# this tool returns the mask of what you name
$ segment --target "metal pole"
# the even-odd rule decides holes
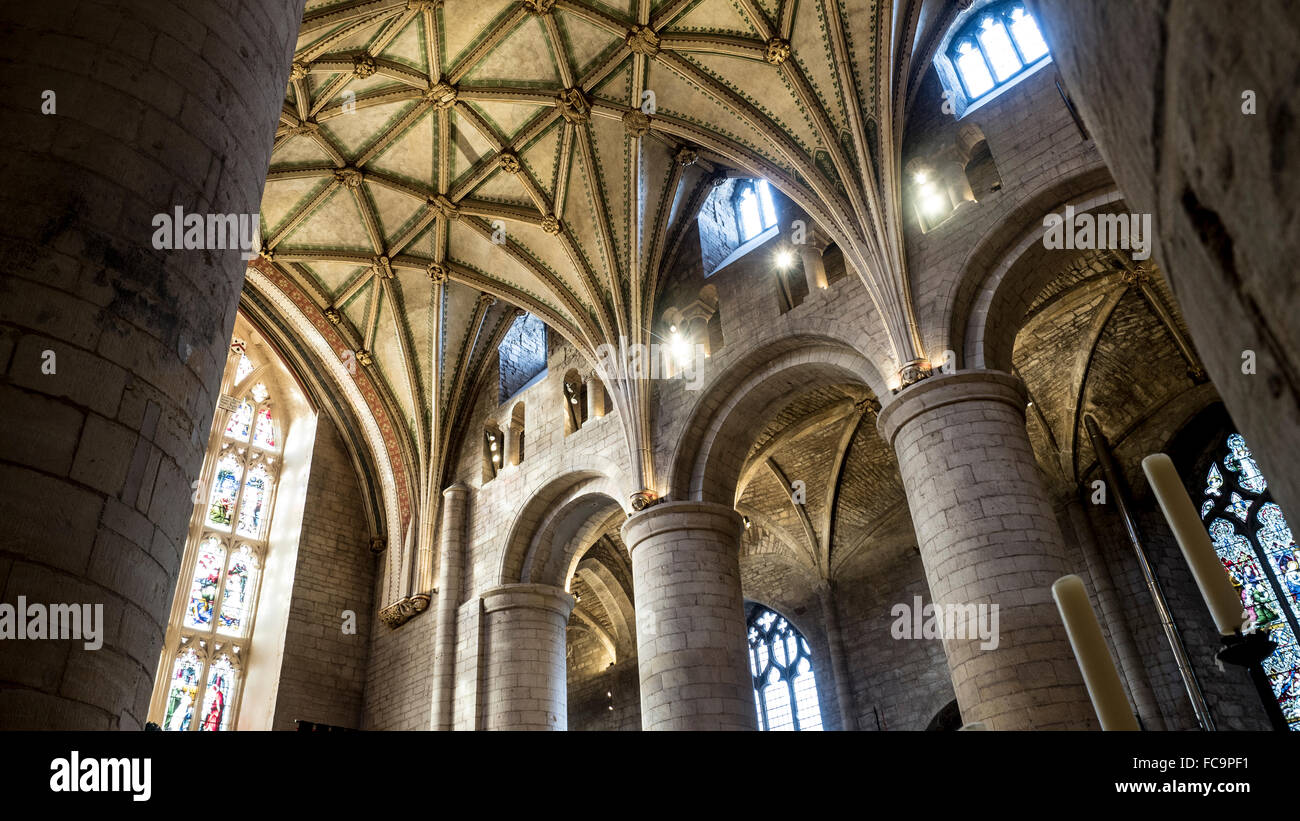
[[[1148,589],[1158,612],[1162,626],[1198,721],[1203,730],[1213,731],[1215,726],[1197,678],[1188,658],[1186,650],[1160,585],[1144,548],[1139,530],[1127,497],[1127,489],[1122,474],[1111,452],[1108,441],[1094,418],[1089,413],[1084,419],[1086,429],[1106,481],[1111,490]]]

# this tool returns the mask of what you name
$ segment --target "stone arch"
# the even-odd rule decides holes
[[[634,605],[625,588],[613,571],[600,556],[588,556],[589,551],[584,549],[575,554],[570,579],[577,577],[598,597],[612,625],[612,634],[609,638],[615,651],[612,655],[615,662],[636,656],[637,642]],[[574,608],[577,613],[581,608]]]
[[[591,622],[584,618],[581,610],[575,608],[566,626],[566,631],[573,631],[590,635],[605,649],[612,662],[619,657],[617,646],[612,637],[607,634],[599,625]],[[567,640],[566,633],[566,642],[569,652],[572,652],[572,643]]]
[[[508,441],[508,451],[507,458],[510,465],[519,465],[525,457],[525,416],[526,410],[524,401],[519,401],[512,408],[507,437]]]
[[[239,310],[270,340],[311,400],[326,412],[339,427],[359,479],[371,536],[399,546],[388,555],[384,599],[399,598],[396,566],[400,558],[400,535],[412,517],[411,489],[418,485],[408,441],[390,432],[397,429],[387,411],[393,405],[374,399],[362,390],[361,382],[342,360],[338,352],[348,347],[334,328],[312,304],[295,299],[297,287],[272,266],[256,260],[246,269],[246,286],[240,296]]]
[[[562,399],[565,404],[564,417],[564,434],[567,436],[579,430],[587,420],[587,393],[588,387],[577,370],[570,368],[565,374],[562,381]]]
[[[618,500],[629,498],[625,483],[615,479],[621,473],[592,466],[567,471],[533,489],[509,528],[498,574],[498,584],[537,583],[566,587],[578,560],[583,538],[589,541],[611,518],[631,512]]]
[[[749,448],[737,446],[780,409],[780,399],[824,384],[855,383],[872,393],[870,385],[883,383],[873,364],[862,353],[840,341],[825,337],[794,336],[781,339],[740,359],[714,379],[695,404],[672,458],[669,494],[676,500],[708,501],[732,507],[734,503],[734,493]]]
[[[987,352],[986,331],[995,294],[1006,284],[1019,281],[1008,274],[1014,265],[1033,256],[1031,252],[1048,253],[1042,246],[1043,216],[1071,205],[1081,212],[1100,208],[1118,202],[1122,197],[1104,167],[1099,167],[1063,180],[1055,180],[1026,196],[1022,203],[987,230],[962,262],[953,298],[944,311],[943,325],[947,330],[947,346],[956,352],[956,362],[967,368],[993,367]],[[1006,341],[1005,356],[1010,356],[1010,342]],[[1003,356],[1000,348],[994,358]]]
[[[759,604],[777,612],[795,626],[826,659],[826,648],[824,626],[817,618],[817,613],[808,611],[810,601],[816,607],[817,587],[819,583],[805,564],[782,552],[741,554],[742,591],[747,611],[750,605]],[[782,589],[769,583],[763,574],[772,570],[788,571],[791,589]]]
[[[490,420],[483,424],[483,433],[481,451],[482,460],[481,479],[484,484],[493,480],[504,466],[505,436],[495,420]]]

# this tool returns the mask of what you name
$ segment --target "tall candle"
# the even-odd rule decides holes
[[[1243,606],[1240,596],[1233,586],[1211,542],[1207,531],[1170,459],[1165,453],[1151,454],[1143,460],[1142,467],[1210,611],[1221,634],[1230,636],[1243,624]]]
[[[1138,725],[1123,688],[1120,678],[1106,644],[1098,621],[1089,601],[1083,582],[1078,575],[1067,575],[1057,580],[1052,587],[1052,593],[1064,622],[1068,637],[1081,671],[1091,700],[1103,730],[1111,731],[1138,730]]]

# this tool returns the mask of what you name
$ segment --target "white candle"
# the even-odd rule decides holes
[[[1052,593],[1062,617],[1068,636],[1091,700],[1104,731],[1133,731],[1139,728],[1103,636],[1100,625],[1091,606],[1082,580],[1076,575],[1067,575],[1057,580],[1052,587]]]
[[[1165,453],[1151,454],[1143,460],[1142,466],[1155,495],[1221,634],[1232,635],[1244,622],[1242,602],[1213,547],[1207,531],[1189,497],[1171,460]]]

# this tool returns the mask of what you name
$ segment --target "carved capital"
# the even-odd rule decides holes
[[[645,25],[636,25],[626,35],[625,42],[634,53],[650,56],[655,56],[661,50],[660,39],[651,26]]]
[[[497,297],[482,291],[477,299],[477,306],[480,310],[485,311],[495,304]]]
[[[391,629],[395,629],[427,609],[431,598],[426,594],[418,594],[418,595],[405,598],[381,610],[379,615],[384,624]]]
[[[356,55],[353,59],[353,73],[355,77],[362,79],[368,78],[376,73],[377,69],[377,64],[373,57],[367,54]]]
[[[784,63],[791,55],[791,45],[788,40],[780,38],[772,38],[766,43],[765,59],[768,63],[778,66]]]
[[[660,503],[664,500],[658,497],[654,492],[647,490],[641,490],[631,495],[630,501],[634,511],[639,512]]]
[[[685,147],[678,149],[674,157],[675,162],[683,167],[689,167],[695,165],[699,160],[699,155],[695,150]]]
[[[386,549],[386,538],[383,536],[375,536],[370,539],[369,546],[369,550],[372,554],[377,555],[384,552]]]
[[[586,122],[590,117],[590,102],[581,88],[575,87],[562,90],[557,97],[563,118],[569,123],[578,124]]]
[[[624,114],[622,120],[627,134],[633,137],[640,137],[645,135],[650,130],[650,117],[638,109],[631,109]]]
[[[924,359],[916,359],[904,364],[898,371],[900,386],[897,390],[905,388],[931,376],[932,370],[929,364]]]

